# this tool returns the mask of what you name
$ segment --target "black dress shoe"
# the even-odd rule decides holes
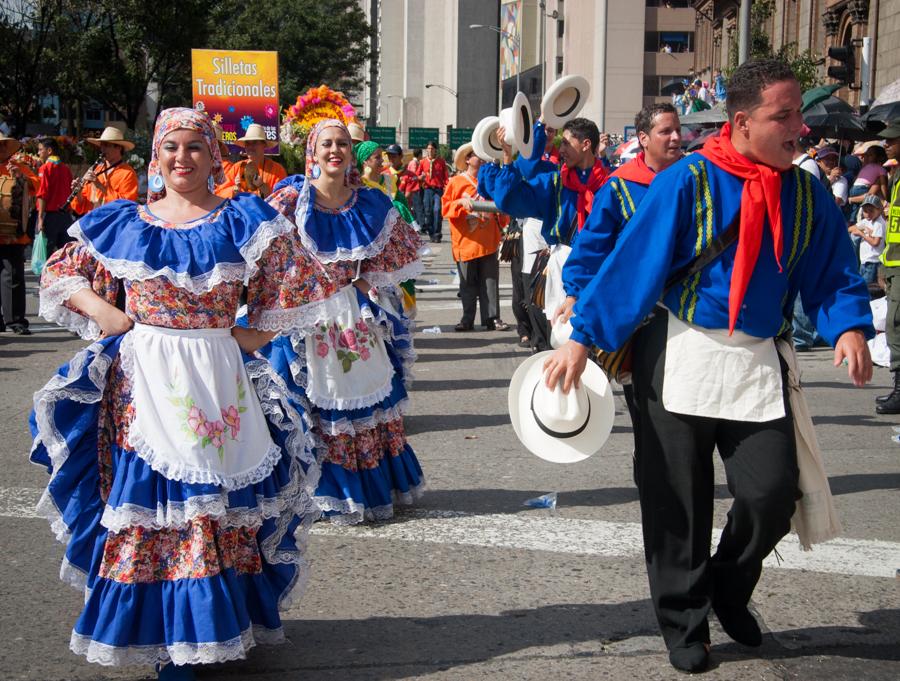
[[[32,335],[32,333],[27,326],[23,324],[14,323],[9,325],[14,334],[27,336]]]
[[[468,324],[461,322],[454,326],[454,331],[461,332],[470,331],[474,330],[474,326],[472,324]]]
[[[759,626],[755,618],[746,606],[737,606],[718,603],[713,601],[713,609],[723,629],[733,640],[743,645],[754,647],[760,646],[762,642],[762,634]]]
[[[669,653],[669,658],[670,662],[674,668],[685,672],[692,673],[705,671],[708,667],[709,661],[709,653],[708,644],[697,642],[684,647],[673,648]]]

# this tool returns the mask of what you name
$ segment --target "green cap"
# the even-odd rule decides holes
[[[883,130],[879,133],[879,137],[886,139],[894,139],[900,137],[900,121],[894,121]]]

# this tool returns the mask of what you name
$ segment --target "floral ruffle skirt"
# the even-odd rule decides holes
[[[35,394],[31,423],[33,437],[32,462],[45,466],[51,478],[37,509],[49,519],[57,539],[66,545],[60,578],[85,592],[85,606],[74,627],[70,644],[72,650],[99,664],[211,663],[243,658],[256,643],[276,643],[284,639],[279,612],[302,593],[309,570],[304,558],[306,533],[321,511],[312,498],[321,473],[303,417],[288,398],[285,385],[267,362],[244,356],[247,373],[265,415],[271,439],[281,451],[264,478],[238,489],[168,479],[122,443],[132,406],[120,351],[124,335],[101,340],[81,351]]]

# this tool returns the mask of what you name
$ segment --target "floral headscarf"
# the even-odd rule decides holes
[[[188,108],[176,107],[163,110],[157,118],[152,145],[151,160],[148,166],[148,178],[160,174],[158,155],[163,139],[171,132],[181,129],[191,130],[200,133],[206,143],[212,158],[211,177],[215,184],[220,184],[224,182],[225,178],[221,154],[212,122],[207,113]],[[148,195],[148,203],[161,199],[165,196],[165,187],[158,191],[150,191]]]
[[[315,157],[315,150],[319,135],[327,128],[336,127],[341,129],[350,137],[349,131],[345,124],[337,119],[325,119],[317,123],[308,134],[307,139],[305,162],[305,176],[315,179],[314,168],[318,167]],[[359,174],[351,158],[351,164],[348,170],[348,175],[345,183],[350,186],[358,186],[360,182],[359,178]]]

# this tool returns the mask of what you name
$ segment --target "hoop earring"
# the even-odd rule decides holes
[[[310,175],[312,179],[318,179],[321,175],[321,167],[317,164],[316,163],[311,170]]]

